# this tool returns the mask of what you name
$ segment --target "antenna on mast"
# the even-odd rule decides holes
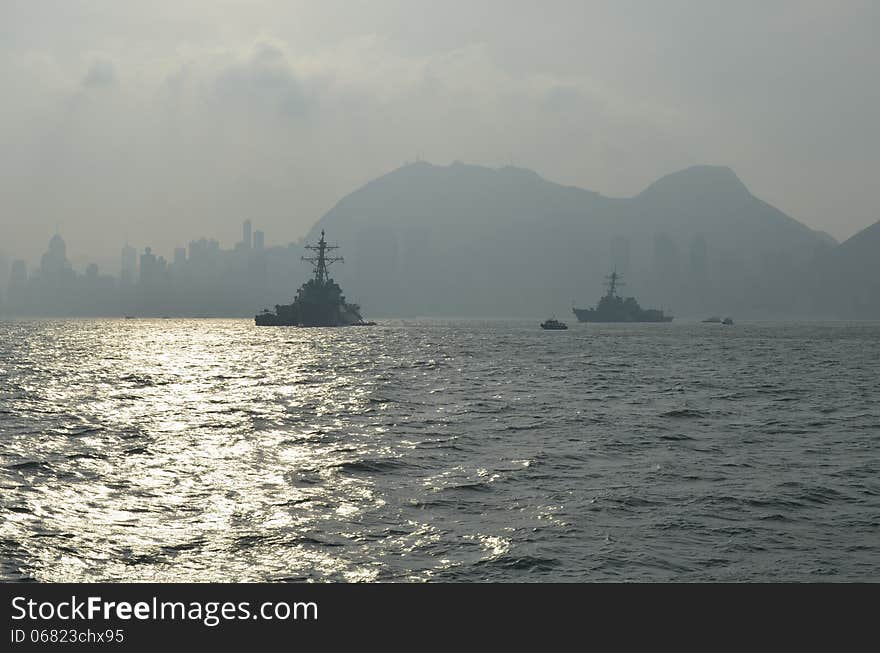
[[[608,287],[608,291],[607,296],[612,297],[616,296],[616,291],[617,287],[621,287],[626,284],[620,281],[621,277],[616,271],[616,267],[611,275],[605,277],[609,282],[605,285]]]
[[[331,257],[326,255],[326,251],[338,249],[338,245],[331,246],[326,244],[324,231],[322,228],[321,237],[317,245],[305,245],[306,249],[316,252],[318,256],[306,257],[302,257],[302,260],[312,263],[315,268],[315,280],[322,285],[330,280],[328,268],[332,263],[339,262],[344,262],[343,257]]]

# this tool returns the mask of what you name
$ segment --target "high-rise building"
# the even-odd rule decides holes
[[[25,260],[14,260],[12,264],[9,283],[11,288],[21,288],[27,283],[27,266]]]
[[[72,268],[66,257],[66,242],[57,234],[50,239],[48,251],[42,255],[40,270],[43,279],[57,282],[66,277],[73,276]]]
[[[263,250],[265,246],[265,239],[264,232],[260,230],[256,230],[253,235],[253,248],[259,251]]]
[[[182,247],[179,247],[174,249],[174,262],[175,266],[183,266],[186,262],[186,249]]]
[[[121,270],[120,279],[122,283],[127,284],[134,283],[137,269],[137,251],[126,243],[121,252]]]
[[[704,234],[698,234],[691,240],[690,253],[690,275],[699,279],[703,279],[707,276],[708,264],[707,242]]]
[[[243,243],[244,249],[248,250],[252,248],[252,224],[249,219],[244,221],[243,226]]]
[[[663,279],[669,281],[677,277],[679,272],[679,265],[678,252],[676,244],[666,233],[659,232],[654,235],[653,254],[653,271],[656,279]]]
[[[147,286],[154,284],[158,277],[160,265],[158,259],[152,252],[151,247],[146,247],[144,253],[140,258],[140,280],[142,285]]]
[[[11,267],[9,282],[7,299],[13,311],[23,308],[26,293],[27,277],[27,266],[25,260],[14,260]]]

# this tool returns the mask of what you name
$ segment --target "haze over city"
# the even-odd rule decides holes
[[[250,0],[0,0],[0,605],[5,582],[28,608],[8,622],[11,643],[144,643],[147,628],[176,643],[189,622],[204,648],[248,632],[247,646],[318,630],[295,622],[297,605],[319,604],[330,642],[341,630],[362,635],[397,621],[431,637],[447,612],[458,640],[481,629],[497,638],[524,609],[542,642],[582,632],[583,594],[511,589],[510,584],[657,582],[878,582],[880,575],[880,198],[879,3],[854,0],[605,0]],[[395,601],[350,599],[359,621],[347,621],[331,584],[368,582],[422,586]],[[504,583],[497,597],[448,600],[425,601],[435,583]],[[809,611],[777,599],[775,609],[729,610],[731,631],[750,621],[762,635],[782,603],[802,622]],[[108,583],[85,617],[76,615],[68,583]],[[623,623],[670,623],[691,609],[665,619],[652,599],[644,616],[626,606]],[[813,607],[830,633],[850,632],[859,608],[839,604],[844,628],[828,623],[826,606]],[[195,613],[213,605],[214,625]]]
[[[232,248],[246,218],[261,226],[273,246],[297,241],[346,194],[405,163],[421,159],[443,165],[457,160],[496,168],[511,164],[536,171],[547,179],[617,197],[634,196],[661,176],[699,163],[730,166],[752,193],[808,226],[843,241],[880,218],[874,177],[878,168],[880,92],[873,80],[880,51],[875,31],[880,11],[874,2],[754,2],[588,3],[456,2],[160,2],[139,4],[72,0],[63,2],[3,2],[0,15],[0,72],[5,86],[0,118],[0,247],[7,262],[19,257],[36,266],[52,234],[64,236],[73,265],[82,273],[90,260],[116,275],[120,249],[126,241],[171,258],[174,249],[204,235]]]

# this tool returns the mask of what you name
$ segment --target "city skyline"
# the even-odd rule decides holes
[[[529,170],[511,167],[496,169],[460,164],[439,167],[420,161],[394,171],[351,193],[311,229],[309,237],[316,242],[325,228],[346,247],[348,264],[336,270],[355,301],[369,305],[375,317],[440,316],[520,316],[537,309],[553,312],[576,298],[588,299],[597,281],[613,269],[623,272],[644,299],[684,317],[729,310],[750,318],[864,319],[879,315],[871,250],[880,222],[842,245],[823,232],[815,231],[755,197],[730,168],[698,166],[664,176],[634,199],[612,198],[552,183]],[[169,252],[125,245],[106,275],[95,262],[73,267],[65,239],[53,235],[37,266],[30,267],[24,260],[0,260],[0,271],[10,270],[5,313],[19,315],[251,316],[257,310],[287,301],[302,278],[301,242],[267,248],[265,232],[248,219],[240,224],[240,240],[225,250],[217,239],[204,237]],[[477,264],[467,254],[475,242],[492,242]],[[549,264],[534,252],[556,251]]]
[[[0,312],[22,315],[161,315],[166,314],[227,316],[248,315],[262,302],[289,294],[288,285],[298,278],[299,251],[295,244],[265,247],[265,232],[254,228],[250,218],[241,224],[241,239],[228,249],[223,249],[218,239],[203,237],[191,240],[186,247],[176,247],[168,258],[148,244],[138,249],[127,243],[121,247],[115,268],[105,271],[94,261],[75,267],[69,258],[67,243],[60,234],[52,235],[38,263],[30,264],[24,259],[0,260],[0,273],[9,280],[0,287]]]
[[[97,265],[99,270],[111,270],[111,276],[122,278],[127,270],[131,270],[131,265],[126,263],[126,253],[129,249],[134,252],[136,262],[148,250],[170,264],[180,262],[179,252],[184,252],[188,258],[193,245],[211,246],[222,250],[224,243],[221,239],[203,234],[183,241],[184,245],[174,244],[166,250],[154,247],[151,243],[139,244],[133,243],[124,238],[115,257],[108,255],[102,256],[87,252],[68,252],[68,239],[63,230],[58,229],[42,242],[49,251],[55,238],[61,238],[65,246],[65,254],[74,271],[86,273],[90,266]],[[14,249],[10,248],[4,249],[0,248],[0,275],[9,270],[3,267],[19,262],[25,262],[29,273],[40,270],[40,262],[46,251],[28,258],[13,255]],[[297,244],[302,241],[291,241],[285,245],[277,244],[266,244],[265,231],[252,228],[250,245],[244,249],[261,250],[265,248],[282,247]],[[248,241],[242,232],[242,239],[234,242],[231,248],[232,252]],[[244,231],[246,224],[254,225],[252,219],[244,219],[239,228]]]

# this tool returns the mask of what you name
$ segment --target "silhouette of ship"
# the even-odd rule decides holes
[[[719,316],[712,316],[712,317],[702,320],[703,323],[711,323],[727,325],[733,325],[734,323],[732,317],[726,317],[722,320]]]
[[[562,330],[569,329],[565,323],[561,322],[553,317],[540,324],[540,328],[547,330]]]
[[[328,251],[338,249],[338,246],[327,245],[323,229],[318,245],[306,245],[306,249],[316,252],[316,256],[301,258],[314,265],[314,276],[300,287],[292,304],[286,305],[276,305],[274,313],[266,309],[254,317],[257,326],[301,326],[305,327],[324,326],[366,326],[376,324],[362,320],[359,305],[346,302],[340,287],[329,275],[329,266],[336,262],[343,262],[343,258],[328,256]]]
[[[608,290],[606,294],[601,298],[595,308],[576,308],[572,309],[579,322],[672,322],[673,316],[666,316],[662,310],[654,309],[642,309],[634,297],[623,298],[616,294],[617,287],[624,285],[620,280],[620,275],[615,271],[610,275],[606,277]]]

